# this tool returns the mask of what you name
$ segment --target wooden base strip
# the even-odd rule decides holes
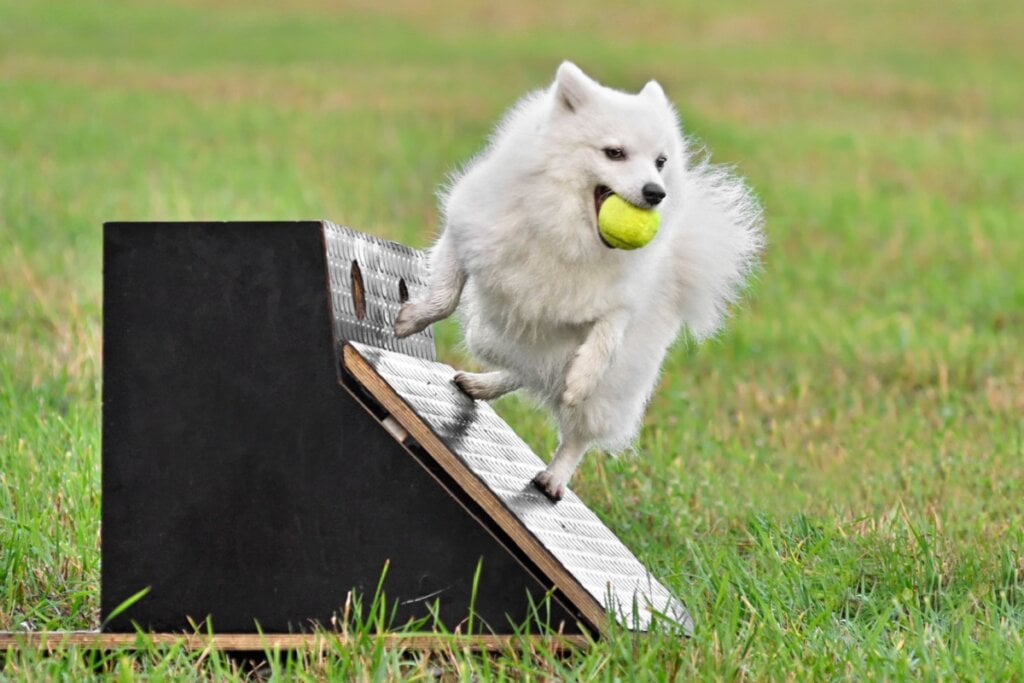
[[[366,640],[372,643],[383,642],[384,648],[423,651],[471,650],[476,651],[500,651],[525,645],[559,651],[585,648],[589,642],[586,637],[577,635],[522,636],[489,635],[387,634],[353,637],[335,633],[271,634],[110,633],[93,631],[55,631],[50,632],[0,632],[0,651],[24,649],[43,649],[51,651],[75,647],[94,650],[135,649],[181,645],[191,650],[199,650],[211,647],[220,651],[259,652],[279,650],[319,650],[334,647],[347,647]]]

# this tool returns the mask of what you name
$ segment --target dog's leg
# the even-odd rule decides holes
[[[577,437],[563,435],[561,442],[551,462],[546,469],[537,474],[533,480],[533,485],[553,501],[558,501],[563,498],[566,486],[584,455],[588,445],[586,441]]]
[[[572,408],[580,404],[592,394],[608,367],[615,351],[621,343],[629,320],[628,313],[620,311],[595,321],[586,339],[576,352],[567,369],[564,392],[562,397],[564,407]]]
[[[459,262],[456,252],[446,231],[430,253],[428,290],[421,300],[405,303],[399,311],[394,326],[396,336],[400,338],[406,337],[422,330],[432,323],[450,316],[456,310],[466,279],[466,274]]]
[[[492,400],[520,388],[523,384],[514,373],[505,370],[485,373],[468,373],[460,372],[456,374],[453,381],[465,393],[472,398],[480,400]]]

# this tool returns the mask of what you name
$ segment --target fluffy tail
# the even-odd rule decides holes
[[[713,165],[704,156],[689,169],[684,198],[686,221],[674,256],[678,267],[677,302],[683,314],[684,325],[692,336],[699,340],[712,336],[719,330],[728,315],[729,305],[737,300],[746,286],[749,276],[758,266],[766,241],[763,230],[763,213],[759,202],[744,181],[727,168]]]

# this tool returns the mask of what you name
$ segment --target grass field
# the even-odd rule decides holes
[[[437,228],[434,193],[448,171],[478,150],[495,119],[525,90],[547,84],[560,60],[570,57],[610,85],[634,90],[654,76],[678,104],[687,131],[747,177],[765,204],[770,245],[763,270],[725,334],[700,348],[676,347],[648,415],[635,459],[587,458],[574,488],[689,606],[699,626],[685,643],[666,631],[638,641],[623,633],[566,659],[516,650],[492,659],[460,653],[428,661],[364,645],[335,655],[277,662],[274,674],[371,679],[432,677],[436,665],[453,677],[793,679],[1024,678],[1024,78],[1024,4],[1007,0],[968,2],[674,3],[598,8],[589,2],[515,3],[484,9],[462,1],[386,3],[274,2],[27,2],[0,0],[0,629],[82,629],[97,625],[99,561],[101,222],[116,219],[328,219],[423,247]],[[0,678],[244,676],[228,659],[171,651],[104,659],[22,653],[0,657]],[[514,398],[498,405],[517,430],[543,454],[555,444],[545,416]],[[461,365],[457,328],[446,322],[440,332],[444,356]]]

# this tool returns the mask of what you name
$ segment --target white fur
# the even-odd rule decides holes
[[[551,464],[534,482],[557,500],[586,450],[594,446],[614,451],[628,447],[636,435],[667,349],[684,330],[698,341],[717,332],[762,248],[761,209],[740,179],[703,161],[691,164],[676,113],[658,83],[651,81],[636,95],[605,88],[566,61],[549,89],[528,94],[510,110],[491,138],[489,146],[454,179],[442,201],[445,229],[430,253],[430,289],[401,309],[395,331],[403,337],[451,314],[459,303],[469,351],[499,372],[459,375],[457,382],[471,396],[489,399],[521,387],[540,399],[558,418],[561,443]],[[650,181],[664,186],[667,196],[656,208],[661,214],[661,228],[651,244],[631,252],[608,248],[598,236],[594,203],[595,186],[604,185],[637,206],[647,206],[640,189]],[[629,156],[624,161],[607,159],[604,148],[621,146]],[[654,162],[662,153],[668,161],[659,173]]]

